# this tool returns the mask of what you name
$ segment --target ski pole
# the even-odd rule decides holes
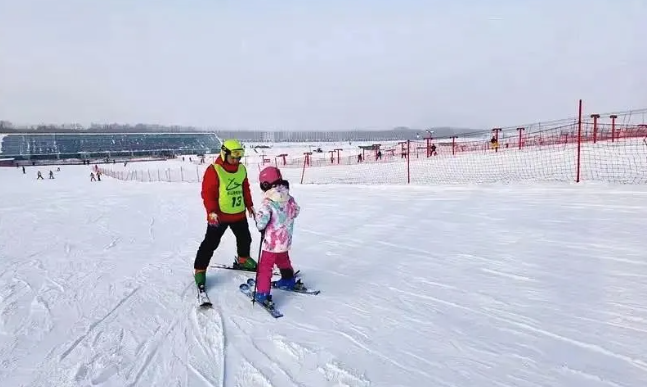
[[[261,257],[262,247],[264,239],[264,231],[261,231],[261,236],[259,246],[258,256],[257,265],[255,276],[254,290],[253,292],[252,305],[256,304],[255,303],[256,294],[258,277],[258,272],[259,270]]]

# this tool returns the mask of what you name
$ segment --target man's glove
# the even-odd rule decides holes
[[[214,212],[210,212],[212,213],[209,213],[207,218],[209,226],[216,226],[219,224],[219,220],[217,214]]]

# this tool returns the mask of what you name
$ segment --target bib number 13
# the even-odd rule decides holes
[[[232,200],[232,207],[237,207],[241,205],[243,197],[241,196],[235,196],[231,198]]]

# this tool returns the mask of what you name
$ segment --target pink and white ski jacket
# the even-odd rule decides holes
[[[277,253],[289,251],[291,247],[294,223],[295,218],[300,214],[300,207],[289,193],[289,189],[284,186],[278,186],[268,190],[264,194],[264,198],[260,206],[256,212],[256,225],[259,231],[265,231],[264,239],[262,247],[264,251]]]

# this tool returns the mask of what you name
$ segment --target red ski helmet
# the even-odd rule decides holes
[[[261,188],[264,192],[268,189],[274,184],[282,180],[282,176],[280,171],[277,167],[269,166],[262,170],[259,174],[259,180]]]

